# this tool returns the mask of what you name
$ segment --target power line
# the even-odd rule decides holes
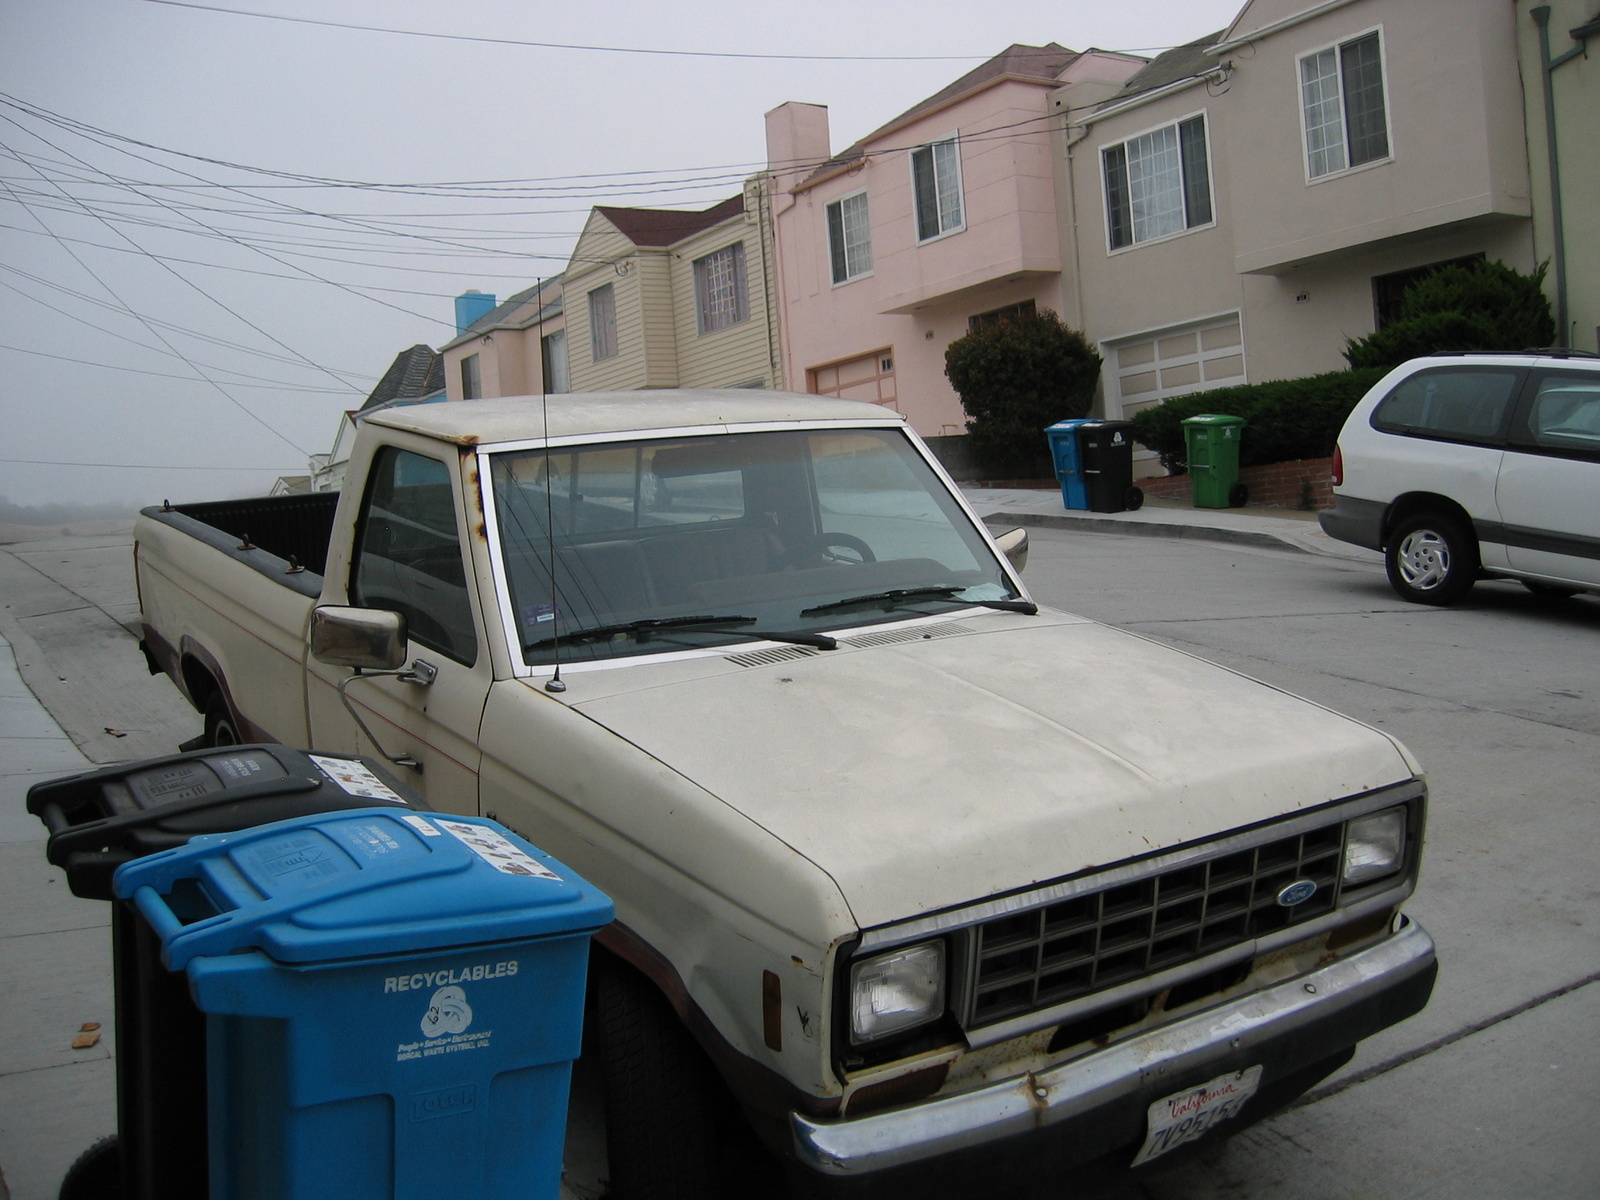
[[[206,471],[255,471],[285,474],[297,472],[300,468],[245,466],[214,466],[113,463],[26,459],[16,458],[0,458],[0,462],[11,464],[36,465],[108,469]]]
[[[141,369],[121,364],[107,363],[61,355],[0,343],[0,350],[6,350],[70,363],[193,383],[202,382],[193,376]],[[230,387],[245,387],[344,396],[361,394],[353,387],[341,388],[304,386],[280,381],[268,381],[249,383],[235,379],[226,381]],[[236,374],[229,369],[212,367],[207,369]]]
[[[442,33],[357,24],[258,12],[191,3],[180,0],[145,0],[150,3],[173,7],[289,23],[429,39],[533,48],[636,55],[770,61],[917,62],[957,61],[966,62],[986,62],[991,55],[847,55],[785,54],[684,50],[548,42],[518,39]]]

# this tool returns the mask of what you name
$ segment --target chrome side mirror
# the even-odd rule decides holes
[[[1025,568],[1029,553],[1029,538],[1026,529],[1018,527],[1001,534],[995,537],[996,544],[1017,572],[1022,572]]]
[[[385,671],[397,669],[404,665],[408,639],[406,620],[402,614],[386,610],[327,605],[313,609],[310,639],[311,657],[326,665]]]

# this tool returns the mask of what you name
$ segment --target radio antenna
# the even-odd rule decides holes
[[[539,387],[542,429],[545,444],[547,520],[547,556],[550,578],[551,618],[552,622],[554,673],[544,686],[546,692],[559,693],[566,691],[566,685],[561,677],[558,597],[556,579],[556,563],[553,505],[554,464],[549,441],[547,382],[545,378],[547,359],[542,331],[545,300],[543,289],[543,278],[536,279],[536,334],[540,350]]]

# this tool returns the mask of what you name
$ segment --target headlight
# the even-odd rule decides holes
[[[1354,819],[1350,822],[1344,858],[1342,881],[1347,886],[1360,884],[1397,871],[1403,863],[1405,838],[1405,809],[1398,807]]]
[[[856,962],[851,970],[851,1027],[853,1039],[858,1042],[876,1039],[932,1021],[942,1015],[944,1008],[945,951],[943,942],[936,941],[903,948]]]

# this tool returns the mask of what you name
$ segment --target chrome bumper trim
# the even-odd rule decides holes
[[[1162,1076],[1174,1077],[1272,1041],[1372,998],[1427,969],[1435,958],[1434,942],[1418,924],[1409,921],[1399,932],[1378,944],[1292,980],[1152,1030],[1049,1069],[967,1092],[853,1120],[818,1122],[792,1112],[791,1133],[800,1163],[828,1176],[858,1176],[931,1158],[1058,1123],[1149,1090],[1160,1092]]]

